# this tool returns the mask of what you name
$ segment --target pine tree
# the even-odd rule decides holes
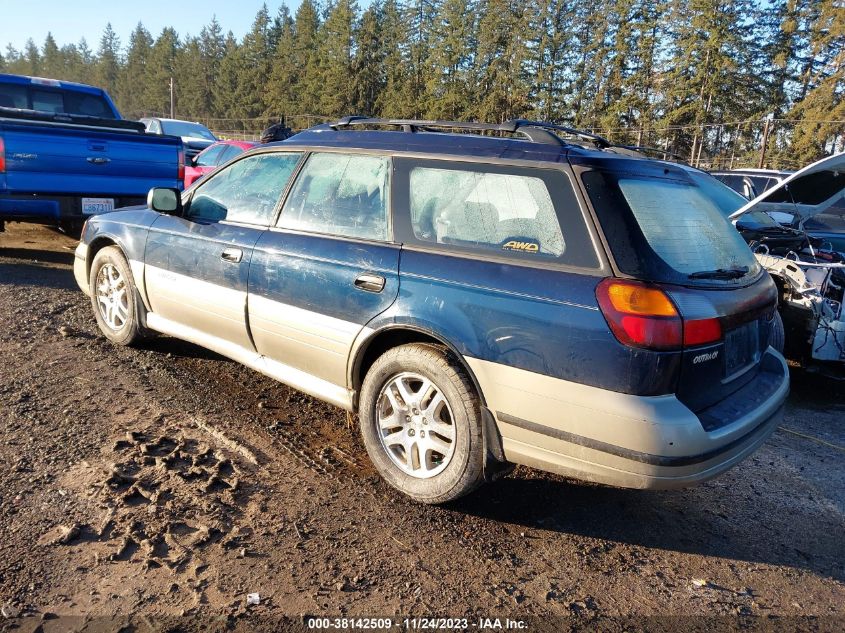
[[[571,66],[567,59],[571,51],[570,42],[574,11],[572,4],[560,2],[556,0],[539,0],[532,7],[530,34],[534,34],[529,46],[533,52],[528,61],[528,72],[534,79],[531,91],[533,99],[533,116],[537,119],[549,121],[560,121],[567,118],[567,107],[564,101],[564,97]]]
[[[153,37],[140,21],[130,36],[125,61],[118,83],[120,96],[119,107],[125,116],[140,117],[144,112],[152,109],[153,104],[146,100],[146,87],[148,68],[153,42]]]
[[[37,76],[41,74],[42,70],[42,60],[41,55],[37,46],[31,38],[29,38],[26,43],[22,57],[23,69],[24,74],[32,76]]]
[[[454,120],[460,120],[472,107],[471,89],[473,84],[472,72],[475,48],[475,12],[476,4],[463,0],[443,0],[437,10],[431,30],[425,77],[425,105],[427,118]]]
[[[818,10],[811,25],[812,40],[810,44],[813,60],[814,75],[806,81],[806,96],[790,112],[789,117],[799,121],[795,128],[791,149],[792,159],[799,162],[790,166],[795,167],[818,159],[829,153],[842,150],[845,137],[845,80],[845,6],[836,0],[822,0],[818,5]]]
[[[48,32],[42,50],[42,59],[40,72],[46,76],[52,78],[65,79],[65,69],[61,53],[52,33]]]
[[[270,18],[266,3],[257,13],[250,31],[244,38],[242,43],[235,52],[237,82],[229,115],[235,118],[251,118],[261,116],[266,109],[264,97],[267,78],[269,74],[271,53],[269,40],[270,32]]]
[[[381,56],[383,68],[384,86],[376,98],[375,111],[379,116],[391,118],[405,118],[417,115],[420,105],[414,98],[414,75],[412,69],[409,31],[404,12],[395,0],[385,0],[381,8],[380,30]]]
[[[121,62],[120,53],[120,40],[108,22],[106,28],[101,38],[97,54],[96,69],[94,75],[96,84],[105,90],[115,99],[119,99],[117,88]]]
[[[201,62],[201,79],[203,84],[202,89],[203,117],[210,117],[216,114],[214,89],[220,73],[222,61],[226,53],[227,44],[220,24],[215,15],[209,24],[203,27],[200,33],[198,42]]]
[[[212,88],[214,111],[215,116],[224,119],[233,118],[236,107],[235,96],[238,84],[239,67],[241,63],[238,43],[230,30],[225,39],[223,55],[217,79]]]
[[[270,118],[293,114],[296,110],[298,99],[297,83],[302,72],[297,55],[294,19],[287,13],[287,8],[284,4],[274,22],[275,40],[275,45],[270,62],[270,72],[269,79],[265,87],[265,102],[267,106],[266,113]]]
[[[404,45],[405,51],[405,69],[407,73],[404,83],[404,90],[407,116],[414,117],[423,116],[425,108],[426,85],[428,73],[427,61],[430,54],[431,38],[431,27],[435,20],[437,7],[434,0],[407,0],[402,11],[404,20],[407,26],[407,40]]]
[[[358,26],[354,58],[352,65],[353,69],[354,89],[350,111],[360,114],[372,115],[376,110],[378,96],[385,86],[384,61],[385,52],[380,40],[380,34],[382,30],[382,15],[381,8],[377,3],[373,3],[363,14]]]
[[[354,87],[353,50],[355,31],[355,23],[357,19],[357,5],[354,0],[339,0],[328,8],[326,18],[318,31],[317,63],[317,71],[320,83],[319,98],[320,114],[331,117],[341,116],[350,113],[354,105]]]
[[[201,44],[199,38],[187,36],[184,40],[183,45],[178,49],[175,64],[175,76],[178,80],[177,87],[177,94],[180,117],[194,120],[210,117],[212,102],[204,74],[205,70],[203,61]]]
[[[529,98],[530,82],[526,74],[530,57],[528,46],[529,35],[527,25],[525,4],[516,0],[488,0],[486,8],[480,19],[478,30],[478,47],[476,61],[476,96],[471,112],[481,121],[500,121],[523,117],[530,107]]]
[[[145,87],[143,98],[144,107],[149,113],[168,116],[171,108],[170,87],[171,77],[174,81],[174,90],[177,95],[180,88],[176,75],[176,61],[180,44],[177,32],[172,27],[165,27],[155,41],[149,52],[146,64],[147,69]]]

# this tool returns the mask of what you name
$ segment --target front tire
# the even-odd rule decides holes
[[[482,482],[484,451],[479,397],[461,365],[442,347],[425,344],[408,344],[391,349],[377,359],[364,378],[361,393],[360,419],[364,443],[371,460],[380,474],[391,486],[420,502],[430,504],[445,503],[471,492]]]
[[[145,310],[136,289],[129,264],[122,252],[115,246],[108,246],[97,252],[92,263],[89,278],[92,306],[100,329],[105,336],[114,343],[126,346],[136,344],[146,336],[147,332],[142,320]]]

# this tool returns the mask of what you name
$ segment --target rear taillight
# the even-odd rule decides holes
[[[5,173],[6,168],[5,153],[5,146],[4,141],[2,137],[0,137],[0,173]]]
[[[629,346],[656,350],[674,350],[711,343],[722,339],[722,329],[718,318],[685,320],[667,293],[658,286],[635,281],[608,278],[601,281],[595,291],[600,308],[606,319],[614,336],[622,343]]]
[[[183,149],[178,152],[178,165],[177,180],[181,182],[184,181],[185,173],[185,153]]]

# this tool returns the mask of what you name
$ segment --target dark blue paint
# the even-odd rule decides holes
[[[202,223],[174,216],[161,215],[154,222],[148,236],[144,259],[145,263],[168,271],[231,289],[246,292],[252,249],[265,227],[250,227],[220,223]],[[238,263],[223,260],[222,254],[225,248],[240,248],[243,252],[243,259]]]
[[[397,294],[399,288],[398,265],[400,248],[386,244],[365,243],[316,235],[273,230],[264,233],[255,248],[249,281],[249,293],[279,302],[363,325],[390,306]],[[362,273],[376,273],[386,279],[385,289],[378,293],[363,291],[354,286],[355,279]]]
[[[673,391],[681,358],[681,353],[653,352],[628,348],[619,344],[610,332],[602,314],[596,309],[595,288],[601,277],[589,275],[459,258],[404,249],[401,256],[399,297],[392,309],[369,326],[376,328],[405,324],[429,331],[453,345],[461,354],[567,380],[623,392],[644,395],[666,394]],[[609,371],[609,368],[631,368],[631,371]]]

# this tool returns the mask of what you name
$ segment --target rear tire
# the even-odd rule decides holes
[[[103,334],[114,343],[126,346],[136,344],[147,336],[149,332],[144,325],[146,312],[137,291],[128,261],[117,246],[108,246],[97,252],[92,263],[89,278],[89,284],[92,304],[97,322]]]
[[[780,353],[783,354],[785,347],[785,330],[783,321],[779,311],[776,310],[770,327],[769,338],[769,342],[770,346]]]
[[[467,494],[482,483],[484,450],[479,397],[462,367],[444,348],[426,344],[408,344],[389,350],[376,360],[364,378],[361,393],[360,417],[363,440],[371,460],[382,477],[393,487],[417,501],[428,504],[442,504]]]

